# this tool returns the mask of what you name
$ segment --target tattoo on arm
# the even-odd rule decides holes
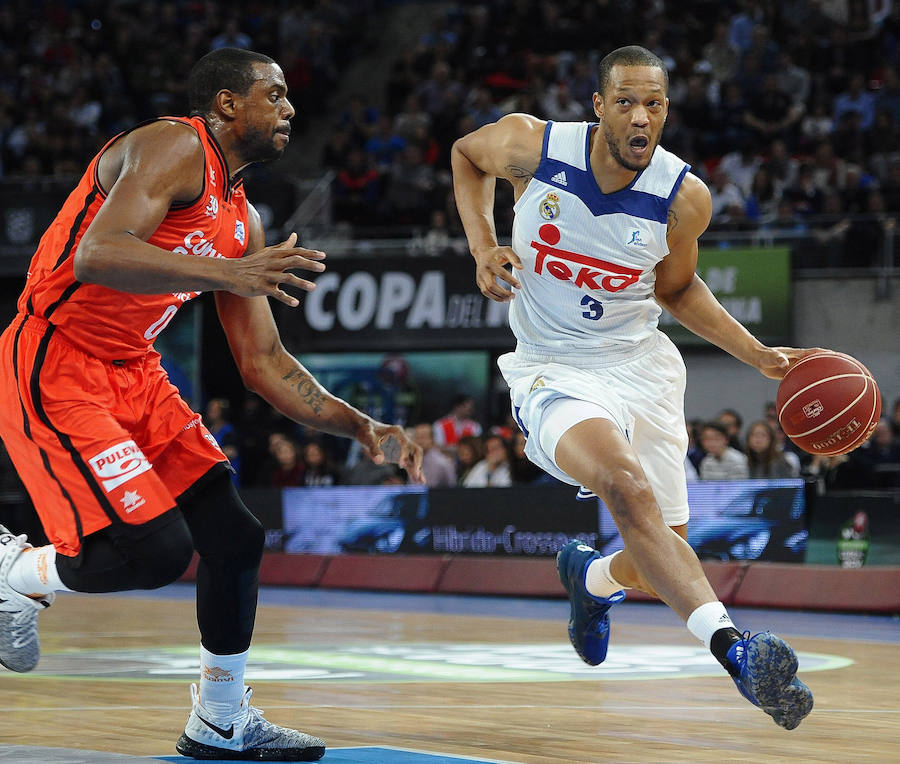
[[[324,393],[312,377],[295,368],[281,378],[286,382],[295,387],[301,398],[313,411],[316,415],[323,409],[326,397]]]
[[[506,170],[510,177],[520,180],[530,181],[533,178],[535,170],[526,168],[516,165],[507,165]]]
[[[669,209],[667,216],[667,235],[671,233],[678,225],[678,219],[676,214],[674,210]]]

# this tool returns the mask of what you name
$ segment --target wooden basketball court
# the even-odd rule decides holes
[[[651,603],[626,603],[615,609],[608,662],[595,670],[581,664],[567,642],[565,601],[273,589],[263,591],[247,680],[254,688],[253,702],[272,720],[324,737],[330,746],[322,762],[436,763],[445,761],[556,762],[895,762],[900,741],[900,695],[895,688],[900,661],[900,621],[886,617],[820,615],[779,611],[732,611],[739,628],[770,629],[788,638],[801,657],[801,676],[815,693],[816,708],[797,730],[786,732],[740,697],[730,680],[667,608]],[[0,762],[186,761],[173,751],[189,710],[188,683],[196,681],[198,642],[190,585],[176,585],[151,596],[62,595],[41,620],[44,655],[36,673],[24,675],[0,672]]]

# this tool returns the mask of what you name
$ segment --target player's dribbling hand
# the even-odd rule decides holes
[[[319,273],[325,270],[325,265],[321,262],[325,257],[325,253],[296,246],[297,234],[293,232],[288,239],[278,244],[266,247],[240,259],[232,260],[237,271],[236,284],[228,290],[243,297],[270,296],[292,307],[297,307],[299,300],[280,289],[283,283],[309,292],[315,288],[315,284],[290,272],[295,269],[300,269]]]
[[[768,347],[762,351],[762,355],[756,366],[764,376],[773,379],[780,380],[794,364],[806,357],[825,351],[821,348]]]
[[[412,482],[424,484],[425,479],[421,469],[422,465],[423,452],[420,446],[411,441],[402,427],[398,425],[389,425],[376,422],[369,423],[357,433],[356,437],[375,464],[394,463],[406,470]]]
[[[473,253],[476,261],[476,283],[482,294],[493,301],[506,302],[514,298],[513,292],[498,283],[498,279],[512,287],[517,288],[522,287],[511,271],[506,269],[505,265],[511,265],[513,269],[521,270],[523,266],[520,260],[511,247],[497,246]]]

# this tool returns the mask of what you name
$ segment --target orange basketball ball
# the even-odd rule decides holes
[[[825,351],[805,358],[794,365],[780,382],[776,399],[778,419],[785,434],[800,448],[809,453],[830,456],[848,453],[866,441],[874,431],[881,413],[881,395],[875,380],[863,364],[848,355],[831,351]]]

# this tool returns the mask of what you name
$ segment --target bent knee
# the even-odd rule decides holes
[[[618,524],[634,525],[655,524],[662,521],[661,513],[648,480],[642,473],[636,473],[629,470],[619,470],[614,473],[605,475],[599,480],[600,490],[596,492],[603,498],[604,502]]]
[[[190,564],[194,551],[191,535],[184,521],[168,525],[164,528],[133,543],[128,553],[129,565],[136,577],[135,588],[146,589],[156,589],[174,582],[184,574]]]

